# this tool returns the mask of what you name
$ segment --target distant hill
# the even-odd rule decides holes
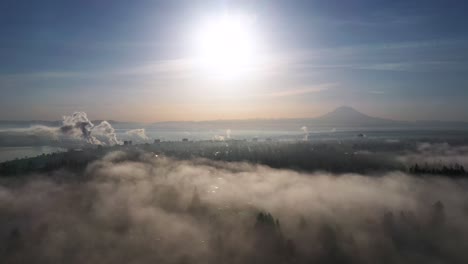
[[[0,120],[0,128],[25,128],[39,125],[53,127],[57,127],[62,125],[62,121],[54,121],[34,120],[21,121],[15,120]]]
[[[354,126],[384,126],[403,125],[409,122],[390,120],[392,119],[386,119],[375,117],[370,116],[362,113],[349,106],[342,106],[322,116],[315,118],[310,120],[316,123],[339,125]]]
[[[127,122],[122,122],[110,120],[109,123],[118,129],[150,128],[164,130],[192,130],[215,129],[234,129],[257,130],[300,130],[304,125],[310,129],[350,128],[349,129],[426,129],[468,129],[468,122],[422,121],[401,121],[370,116],[348,106],[341,106],[328,113],[318,117],[310,118],[293,118],[271,119],[250,119],[228,120],[190,121],[171,121],[151,123],[151,124]],[[0,129],[8,128],[29,127],[35,125],[39,125],[52,126],[56,127],[61,125],[61,121],[0,121]],[[101,120],[93,120],[93,124],[99,124]]]
[[[351,107],[347,106],[341,106],[328,113],[318,117],[312,118],[260,119],[228,120],[217,120],[193,122],[194,121],[160,122],[152,124],[148,127],[160,129],[223,129],[250,129],[267,130],[271,129],[278,130],[299,130],[303,125],[311,129],[315,129],[346,128],[355,130],[362,129],[456,129],[468,129],[468,122],[421,121],[402,121],[375,117],[362,113]]]
[[[234,120],[221,120],[190,122],[164,122],[151,124],[151,127],[162,129],[185,127],[194,129],[211,128],[219,128],[221,127],[233,129],[261,129],[290,130],[300,130],[301,127],[306,126],[310,128],[326,128],[324,129],[343,127],[378,127],[401,126],[407,125],[407,122],[397,121],[369,116],[347,106],[342,106],[322,116],[314,118],[296,118],[274,119],[256,119]]]

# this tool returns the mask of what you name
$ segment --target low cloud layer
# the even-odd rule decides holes
[[[178,161],[145,153],[114,152],[91,164],[80,174],[58,171],[47,176],[39,175],[2,180],[0,190],[0,258],[10,263],[380,263],[467,263],[468,257],[465,250],[468,244],[468,181],[440,178],[417,178],[401,173],[389,173],[378,177],[350,174],[339,176],[325,173],[307,174],[242,163],[227,163],[204,160]]]

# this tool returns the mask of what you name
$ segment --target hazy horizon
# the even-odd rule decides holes
[[[340,109],[345,108],[349,108],[361,114],[368,116],[368,117],[385,119],[389,121],[414,122],[428,121],[429,122],[457,122],[464,123],[468,122],[468,120],[464,120],[454,119],[444,120],[436,119],[428,117],[424,119],[401,119],[389,117],[381,116],[377,116],[363,112],[356,108],[346,105],[341,105],[326,111],[314,116],[306,116],[264,117],[231,118],[221,119],[204,119],[192,120],[188,119],[172,120],[139,121],[137,120],[122,120],[107,118],[102,118],[88,117],[92,120],[101,120],[118,122],[123,123],[135,123],[148,124],[170,122],[205,122],[228,121],[237,121],[274,120],[283,120],[306,119],[317,119],[323,117]],[[22,122],[35,121],[56,122],[60,122],[66,114],[53,119],[0,119],[0,122],[15,122],[17,121]],[[68,114],[76,113],[80,111],[74,111]]]

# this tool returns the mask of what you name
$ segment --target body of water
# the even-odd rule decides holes
[[[29,147],[0,147],[0,162],[3,162],[16,159],[17,158],[33,157],[38,156],[42,154],[48,154],[56,152],[61,152],[66,151],[66,149],[57,147],[45,146],[33,146]]]

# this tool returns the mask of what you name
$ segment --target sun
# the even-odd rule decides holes
[[[254,20],[248,16],[242,15],[232,15],[227,14],[220,16],[207,19],[195,30],[195,58],[197,66],[202,69],[205,73],[213,77],[225,79],[234,79],[243,77],[252,72],[259,61],[259,54],[257,35],[254,29]]]

